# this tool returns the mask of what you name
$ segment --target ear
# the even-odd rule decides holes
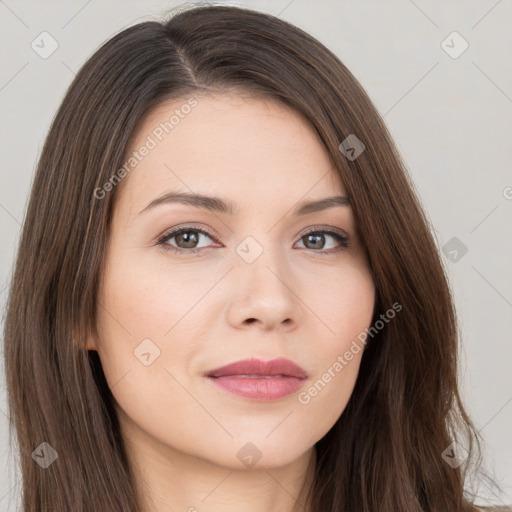
[[[88,336],[86,340],[86,350],[88,351],[92,350],[97,351],[97,345],[98,347],[97,341],[94,336]]]
[[[73,336],[73,341],[79,350],[84,350],[84,349],[88,351],[92,350],[97,351],[98,343],[96,337],[92,334],[87,334],[84,338],[84,334],[79,335],[75,332]]]

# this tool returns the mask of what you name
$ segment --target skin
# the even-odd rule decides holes
[[[339,206],[297,217],[291,211],[299,203],[346,193],[320,140],[297,113],[276,102],[227,94],[196,96],[198,103],[119,184],[100,292],[98,322],[100,339],[91,339],[88,348],[99,352],[105,375],[114,396],[128,455],[137,475],[137,487],[145,501],[144,512],[182,511],[235,512],[293,511],[300,489],[309,487],[316,459],[314,444],[326,434],[343,412],[355,385],[362,349],[307,403],[299,403],[298,393],[276,400],[259,402],[220,390],[203,376],[204,372],[251,356],[266,360],[284,356],[302,366],[309,375],[300,391],[308,390],[346,352],[357,335],[371,324],[375,295],[374,281],[349,206]],[[210,211],[185,204],[163,204],[140,213],[151,201],[169,191],[201,192],[238,203],[237,215]],[[131,140],[130,153],[141,147],[155,128],[185,103],[187,98],[164,102],[146,116]],[[188,224],[211,231],[213,238],[196,232],[198,253],[190,253],[191,243],[174,236],[166,245],[183,250],[179,255],[155,243],[160,236]],[[248,235],[257,241],[263,252],[250,264],[235,251]],[[308,228],[343,231],[351,242],[347,249],[329,233],[317,243],[304,235]],[[161,350],[158,358],[152,344],[147,367],[133,353],[145,338]],[[249,442],[255,446],[245,449],[262,457],[251,468],[236,455]]]

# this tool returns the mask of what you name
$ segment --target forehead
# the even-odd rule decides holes
[[[322,142],[301,115],[276,100],[243,97],[235,94],[189,96],[164,102],[153,109],[140,124],[130,141],[125,160],[133,159],[134,167],[122,184],[123,191],[121,200],[128,201],[140,210],[149,201],[166,190],[182,190],[220,195],[231,198],[238,203],[260,200],[262,207],[270,201],[299,200],[306,195],[323,197],[328,193],[345,193],[341,181]]]

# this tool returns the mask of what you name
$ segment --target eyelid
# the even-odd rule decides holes
[[[349,234],[339,228],[333,226],[323,225],[319,225],[317,226],[313,226],[309,228],[299,236],[301,237],[305,236],[308,234],[320,231],[331,231],[335,233],[348,240],[350,239]]]

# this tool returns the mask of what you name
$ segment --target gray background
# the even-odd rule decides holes
[[[461,387],[466,406],[484,438],[486,467],[496,476],[504,491],[500,494],[481,481],[478,490],[490,503],[512,504],[512,379],[511,364],[512,292],[511,253],[512,163],[512,0],[459,1],[425,0],[354,1],[255,0],[243,2],[219,2],[253,8],[277,15],[312,34],[338,55],[363,85],[382,114],[404,158],[433,225],[437,241],[449,271],[464,339],[462,352]],[[2,163],[0,173],[0,220],[2,239],[0,250],[0,304],[3,319],[12,264],[36,163],[49,125],[75,73],[100,44],[126,26],[152,19],[182,3],[170,1],[85,0],[59,1],[0,0],[1,63],[0,84]],[[3,366],[0,397],[0,511],[16,510],[18,491],[14,486],[18,479],[9,450]],[[30,45],[45,30],[59,43],[56,52],[43,59]],[[443,46],[442,42],[455,30],[470,46],[455,59],[464,41],[452,35]]]

